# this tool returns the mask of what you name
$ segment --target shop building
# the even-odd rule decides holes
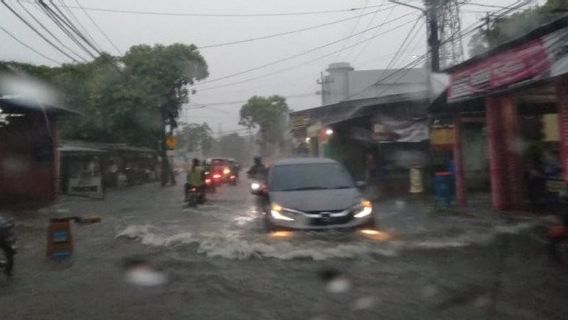
[[[445,70],[450,75],[450,83],[447,94],[447,104],[443,111],[446,117],[438,115],[438,120],[447,122],[453,129],[454,142],[452,146],[453,161],[455,170],[455,186],[458,203],[466,206],[470,179],[467,172],[474,162],[486,173],[493,207],[500,210],[515,210],[552,204],[562,204],[568,181],[568,18],[563,18],[538,28],[527,34]],[[477,154],[474,148],[481,148]]]

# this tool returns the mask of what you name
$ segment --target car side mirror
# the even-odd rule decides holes
[[[362,189],[366,188],[367,187],[367,183],[364,181],[356,181],[356,183],[355,184],[357,188]]]

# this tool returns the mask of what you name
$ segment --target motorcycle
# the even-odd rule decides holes
[[[198,196],[199,198],[197,187],[191,186],[193,187],[189,187],[189,190],[186,191],[186,200],[188,204],[189,207],[196,207],[198,203]]]
[[[236,186],[238,182],[238,176],[236,174],[232,173],[231,173],[229,177],[229,184],[232,186]]]
[[[216,193],[216,188],[220,185],[222,184],[221,179],[221,175],[219,174],[214,174],[210,171],[206,171],[205,173],[204,171],[205,192],[210,193]]]
[[[16,246],[15,248],[16,239],[14,231],[14,221],[11,219],[6,219],[0,216],[0,273],[2,273],[9,277],[13,274],[14,256],[16,253]]]
[[[186,203],[187,201],[189,207],[195,207],[199,204],[201,204],[205,203],[205,188],[187,185],[185,187],[185,195]]]

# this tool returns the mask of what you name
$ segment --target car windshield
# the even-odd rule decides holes
[[[324,164],[308,164],[286,165],[278,165],[271,169],[270,187],[270,191],[292,191],[313,190],[338,189],[353,188],[353,182],[348,172],[340,165],[332,163],[326,163]]]
[[[568,0],[0,0],[0,320],[196,319],[323,320],[568,319],[568,239],[568,195]]]

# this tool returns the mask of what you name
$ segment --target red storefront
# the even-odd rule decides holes
[[[480,104],[485,116],[485,132],[489,164],[491,199],[493,206],[500,210],[525,209],[527,201],[549,182],[543,179],[543,183],[533,184],[530,177],[541,177],[546,173],[537,166],[543,163],[542,154],[546,154],[546,162],[557,163],[557,181],[565,186],[568,184],[568,18],[564,18],[543,26],[520,38],[513,40],[494,49],[481,56],[475,57],[447,70],[450,76],[450,86],[448,90],[448,103],[454,110],[453,122],[455,135],[454,154],[456,181],[456,196],[459,204],[465,205],[467,182],[464,178],[464,147],[467,143],[461,135],[463,123],[468,121],[467,113],[463,113],[462,106],[475,102]],[[557,131],[548,134],[556,138],[543,138],[543,131]]]
[[[67,110],[49,105],[44,105],[35,101],[18,98],[0,97],[0,205],[25,205],[49,202],[55,198],[57,190],[57,177],[58,159],[56,151],[57,142],[56,115]]]

